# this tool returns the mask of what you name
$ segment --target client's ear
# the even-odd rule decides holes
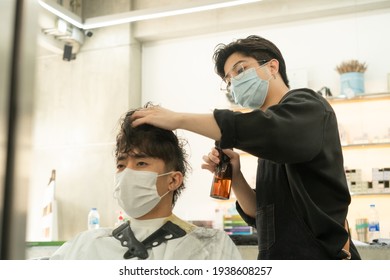
[[[176,171],[171,174],[170,175],[170,179],[168,187],[169,191],[173,191],[180,187],[182,185],[183,181],[183,175],[180,171]]]

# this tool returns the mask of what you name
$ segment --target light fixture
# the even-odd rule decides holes
[[[38,3],[44,8],[55,15],[69,23],[81,29],[85,29],[83,27],[82,19],[62,6],[52,1],[42,0],[38,0]]]
[[[55,40],[63,43],[63,60],[70,61],[76,59],[76,55],[80,49],[84,42],[86,36],[91,37],[93,32],[89,31],[84,31],[79,28],[74,26],[59,17],[57,21],[56,27],[50,28],[42,29],[43,34],[53,37]]]
[[[181,3],[154,8],[140,10],[136,10],[117,14],[86,19],[84,23],[81,18],[71,12],[60,5],[50,0],[39,0],[40,5],[44,8],[66,21],[81,29],[85,30],[98,28],[146,20],[192,13],[241,5],[262,1],[263,0],[199,0],[186,3]]]

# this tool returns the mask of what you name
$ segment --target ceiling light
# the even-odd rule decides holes
[[[39,4],[44,8],[60,18],[73,25],[79,28],[83,29],[82,19],[62,6],[52,1],[38,0]]]
[[[86,19],[84,23],[83,23],[81,18],[75,15],[63,7],[49,0],[39,0],[40,5],[59,17],[84,30],[110,26],[138,21],[146,20],[192,13],[229,7],[258,2],[263,0],[232,0],[228,1],[224,0],[203,0],[193,1],[185,3],[181,3],[154,8],[140,10],[136,10],[123,13]]]

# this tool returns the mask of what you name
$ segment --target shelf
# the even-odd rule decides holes
[[[382,143],[368,143],[356,144],[342,145],[342,149],[344,150],[351,149],[359,149],[376,148],[390,148],[390,142],[384,142]]]
[[[366,196],[381,195],[379,196],[386,195],[390,195],[390,192],[369,192],[365,193],[350,193],[352,197],[353,196]]]
[[[41,246],[39,247],[46,246],[60,246],[64,244],[66,242],[64,241],[27,241],[26,244],[27,247],[36,247]]]
[[[353,98],[341,97],[328,97],[327,100],[328,100],[330,104],[334,104],[351,103],[364,102],[371,101],[390,100],[390,92],[386,92],[384,93],[364,94],[364,95],[352,97]]]

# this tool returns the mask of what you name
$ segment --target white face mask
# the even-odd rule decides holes
[[[123,171],[115,175],[115,185],[114,196],[118,201],[118,203],[129,216],[134,218],[138,218],[150,212],[160,201],[163,197],[169,193],[169,189],[165,194],[160,197],[157,191],[156,181],[158,177],[172,173],[174,172],[170,172],[158,175],[157,173],[148,171],[136,171],[126,167]]]

